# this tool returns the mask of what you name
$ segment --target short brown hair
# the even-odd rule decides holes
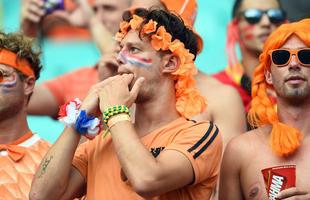
[[[39,47],[34,45],[34,39],[27,37],[21,33],[18,32],[14,33],[5,33],[1,31],[0,32],[0,49],[5,49],[10,51],[16,53],[18,58],[21,59],[25,59],[29,62],[30,66],[34,72],[36,79],[38,79],[40,75],[40,72],[42,68],[42,65],[40,59],[41,51]]]

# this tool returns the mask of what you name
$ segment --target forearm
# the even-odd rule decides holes
[[[90,20],[89,25],[91,32],[93,38],[97,46],[100,50],[102,54],[104,54],[115,51],[114,50],[115,44],[115,42],[113,38],[113,34],[97,19],[94,15]]]
[[[149,185],[149,182],[156,180],[160,171],[159,164],[157,161],[141,142],[135,131],[133,126],[131,122],[127,121],[123,121],[118,123],[110,129],[113,141],[114,146],[119,160],[121,164],[122,168],[133,187],[137,190],[140,190],[141,188]]]
[[[39,168],[34,177],[32,184],[30,195],[30,199],[51,199],[52,196],[54,200],[55,199],[60,199],[61,196],[65,191],[67,187],[70,176],[72,165],[72,160],[80,139],[80,135],[76,133],[72,128],[66,128],[55,144],[51,148],[45,156],[41,163]]]
[[[39,24],[37,23],[32,22],[26,19],[22,19],[21,22],[21,29],[24,34],[29,37],[36,37],[38,35],[39,29]]]

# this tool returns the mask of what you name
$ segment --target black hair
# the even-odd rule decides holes
[[[233,4],[232,17],[232,18],[236,18],[239,13],[241,5],[243,1],[244,0],[235,0],[235,3]],[[283,9],[282,6],[281,1],[279,0],[277,0],[278,3],[280,8]]]
[[[170,12],[166,11],[162,9],[157,9],[152,8],[148,10],[146,9],[141,8],[137,8],[132,12],[128,11],[123,13],[123,20],[128,22],[132,19],[132,15],[134,14],[139,16],[145,19],[143,23],[145,24],[151,19],[157,22],[157,30],[160,26],[164,26],[166,30],[172,37],[172,41],[176,39],[179,39],[184,45],[186,49],[187,49],[196,57],[198,49],[198,44],[197,39],[194,33],[190,28],[185,25],[182,19],[178,16]]]

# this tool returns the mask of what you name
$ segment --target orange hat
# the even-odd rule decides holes
[[[263,51],[259,57],[260,63],[255,69],[252,84],[252,96],[251,107],[248,114],[249,122],[255,126],[262,126],[268,124],[273,126],[270,135],[270,143],[273,150],[278,156],[289,156],[297,150],[301,144],[303,136],[299,130],[289,125],[280,122],[277,112],[275,109],[270,97],[267,92],[267,88],[272,87],[272,86],[266,83],[265,76],[265,71],[270,70],[271,60],[269,54],[270,50],[281,48],[292,35],[296,36],[308,46],[310,46],[310,19],[305,19],[296,23],[283,24],[272,33],[265,42]]]
[[[197,13],[197,4],[196,0],[160,0],[162,4],[166,7],[167,10],[174,12],[179,15],[180,15],[184,22],[186,26],[193,28],[196,19]],[[203,41],[200,35],[193,29],[197,38],[198,44],[198,52],[199,54],[202,50],[203,46]]]

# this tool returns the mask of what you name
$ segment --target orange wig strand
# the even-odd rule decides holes
[[[306,19],[298,22],[282,25],[270,35],[265,44],[263,51],[260,56],[260,63],[258,67],[256,67],[252,84],[252,96],[251,107],[248,116],[249,121],[252,126],[260,126],[269,124],[272,125],[272,130],[270,136],[270,145],[275,153],[280,156],[288,156],[295,152],[300,147],[303,136],[300,131],[295,128],[280,122],[277,113],[271,100],[266,91],[267,87],[273,87],[268,85],[265,79],[265,71],[270,69],[271,62],[270,57],[268,54],[270,50],[281,48],[291,36],[295,35],[303,41],[306,45],[310,46],[310,19]]]

